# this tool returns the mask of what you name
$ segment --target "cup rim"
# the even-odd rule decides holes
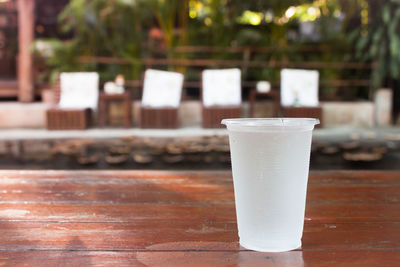
[[[282,130],[299,130],[303,129],[305,130],[314,128],[314,126],[320,123],[319,119],[313,118],[231,118],[227,119],[223,119],[220,123],[227,126],[228,130]]]
[[[316,125],[320,123],[319,119],[313,118],[230,118],[228,119],[223,119],[220,123],[226,125],[231,124],[235,124],[245,126],[250,126],[254,127],[261,126],[280,126],[278,127],[286,126],[284,127],[297,126]]]

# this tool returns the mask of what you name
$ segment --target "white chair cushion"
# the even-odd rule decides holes
[[[318,99],[319,77],[319,72],[314,70],[288,69],[281,69],[281,106],[291,106],[295,105],[306,106],[318,106],[319,101]]]
[[[202,97],[204,107],[217,106],[240,105],[242,100],[241,95],[241,73],[240,69],[222,69],[218,70],[204,70],[202,74]]]
[[[143,91],[142,102],[142,106],[147,107],[159,108],[162,107],[169,107],[178,108],[181,100],[182,89],[184,77],[181,73],[148,69],[145,73]]]
[[[69,109],[92,108],[90,109],[97,110],[99,91],[99,77],[98,73],[92,72],[77,72],[73,73],[60,73],[60,84],[61,90],[59,106],[60,108]]]

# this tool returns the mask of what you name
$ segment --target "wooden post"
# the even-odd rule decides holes
[[[251,56],[251,49],[247,47],[243,52],[243,61],[242,74],[242,78],[247,77],[247,73]]]
[[[19,101],[24,102],[32,102],[34,99],[33,72],[33,60],[32,56],[30,52],[30,48],[33,42],[34,38],[34,14],[35,0],[17,0],[18,2],[17,9],[18,7],[18,45],[19,49],[18,60],[18,97]]]

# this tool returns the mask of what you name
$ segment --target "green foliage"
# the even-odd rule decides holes
[[[165,41],[168,49],[172,48],[178,44],[184,44],[186,37],[186,32],[188,17],[188,0],[147,0],[147,5],[150,9],[155,17],[159,25],[163,32]],[[178,36],[175,31],[176,26],[180,28],[180,33]]]
[[[224,0],[191,0],[189,2],[191,18],[189,21],[188,30],[188,43],[196,45],[223,46],[229,46],[234,36],[234,31],[233,27],[236,19],[231,15],[232,6],[230,5],[230,1]]]
[[[43,77],[54,81],[54,77],[60,71],[66,71],[79,70],[84,71],[95,70],[101,73],[103,79],[114,79],[115,75],[121,73],[130,78],[140,78],[142,67],[138,60],[142,54],[142,47],[145,36],[145,22],[151,23],[151,17],[148,9],[144,8],[144,0],[71,0],[59,16],[59,25],[64,32],[72,32],[74,36],[73,40],[68,42],[63,42],[55,40],[48,40],[47,43],[54,52],[52,57],[45,57],[45,64],[50,67],[50,72],[43,75]],[[130,61],[132,65],[108,65],[84,64],[76,62],[79,56],[100,56],[124,58]]]
[[[162,31],[168,53],[173,46],[185,44],[186,40],[186,27],[188,18],[187,1],[183,0],[78,0],[71,0],[59,16],[58,21],[63,32],[72,33],[74,37],[65,49],[66,53],[59,57],[56,52],[57,59],[46,59],[47,65],[55,72],[62,69],[77,67],[76,60],[78,56],[97,56],[122,58],[131,62],[129,65],[107,64],[108,65],[79,64],[80,70],[95,70],[100,72],[102,79],[112,79],[121,72],[127,79],[140,79],[143,68],[139,59],[152,52],[147,43],[149,29],[154,26],[155,20]],[[54,50],[60,50],[63,45],[50,41],[49,45],[55,45]],[[176,34],[176,27],[180,27],[180,34]]]
[[[386,86],[388,79],[399,79],[400,65],[400,1],[394,0],[383,2],[376,0],[369,1],[370,12],[368,24],[366,30],[362,25],[351,33],[350,39],[354,41],[356,50],[356,57],[366,62],[372,62],[376,64],[372,74],[372,80],[375,88]]]
[[[44,56],[46,64],[51,70],[42,79],[53,79],[61,71],[98,71],[102,80],[110,80],[120,73],[128,79],[140,79],[145,66],[140,63],[140,59],[146,57],[186,58],[243,59],[243,55],[239,53],[228,53],[223,49],[214,53],[176,53],[174,48],[182,45],[227,47],[228,46],[268,46],[277,48],[269,53],[255,53],[248,55],[250,60],[267,61],[289,61],[300,62],[309,60],[322,61],[341,61],[343,57],[338,58],[338,53],[304,53],[294,48],[308,42],[299,38],[288,39],[289,34],[298,35],[300,21],[318,19],[317,25],[321,26],[320,34],[322,39],[318,42],[331,44],[339,40],[346,44],[346,40],[331,29],[338,24],[336,14],[340,0],[250,0],[246,1],[238,0],[71,0],[59,17],[59,24],[63,31],[73,35],[73,40],[66,42],[51,40],[47,43],[54,50],[51,56]],[[244,73],[247,80],[279,80],[279,70],[275,68],[245,68]],[[77,61],[79,56],[113,57],[127,60],[132,64],[84,64]],[[332,79],[340,78],[341,70],[321,70],[321,77]],[[186,78],[198,74],[198,69],[173,69],[186,72]],[[390,49],[395,53],[400,42],[398,38]],[[361,50],[368,46],[370,42],[360,40]],[[286,14],[289,7],[296,10],[291,16]],[[319,13],[311,16],[308,12],[309,7]],[[388,20],[386,14],[385,21],[391,24],[392,18]],[[375,46],[375,53],[379,52],[379,46]]]
[[[249,0],[245,1],[241,0],[230,0],[229,2],[235,7],[234,10],[236,16],[239,16],[243,10],[255,10],[261,12],[271,11],[277,15],[283,15],[288,7],[293,6],[315,2],[311,0],[267,0],[269,1],[261,0]]]
[[[49,81],[53,83],[57,80],[58,74],[61,72],[76,71],[82,68],[76,61],[76,45],[75,41],[63,42],[57,39],[41,39],[35,41],[32,48],[37,61],[44,60],[47,66],[49,71],[43,73],[39,78],[41,82],[45,81]]]
[[[124,57],[134,58],[140,55],[141,42],[143,38],[143,32],[142,23],[146,14],[142,1],[128,0],[93,0],[89,1],[83,0],[72,0],[70,3],[59,16],[59,24],[65,32],[73,31],[80,55],[94,55]]]

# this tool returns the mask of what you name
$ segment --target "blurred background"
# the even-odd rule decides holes
[[[0,0],[0,169],[39,169],[43,168],[62,169],[96,168],[159,169],[230,169],[229,148],[225,129],[202,126],[201,75],[204,69],[238,68],[241,72],[241,117],[272,117],[278,102],[274,102],[281,89],[281,70],[286,68],[314,70],[318,71],[318,105],[311,110],[280,111],[279,116],[316,116],[324,123],[314,133],[311,169],[400,169],[400,1],[392,0],[268,0],[186,0]],[[99,89],[103,90],[105,83],[121,76],[130,104],[129,109],[119,101],[107,104],[107,127],[100,127],[102,118],[101,110],[95,110],[87,129],[55,129],[49,123],[49,110],[58,104],[59,75],[63,72],[97,72],[100,78]],[[144,73],[149,68],[183,73],[184,77],[182,97],[178,112],[179,125],[173,129],[144,129],[140,126]],[[260,81],[268,81],[268,93],[258,86]]]

